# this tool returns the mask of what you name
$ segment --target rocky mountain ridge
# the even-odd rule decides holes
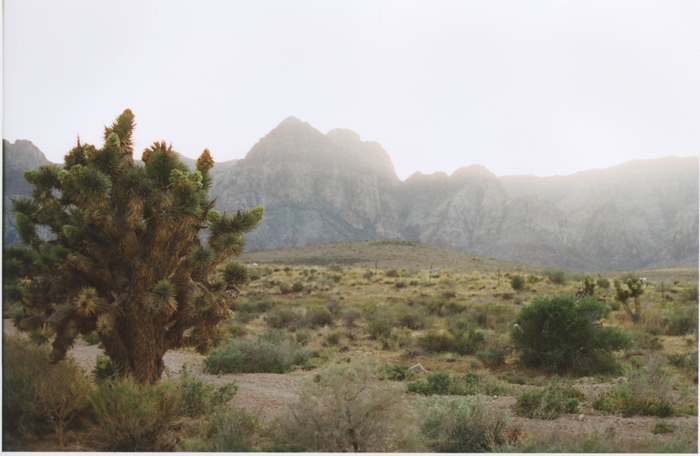
[[[304,122],[290,116],[253,146],[244,159],[218,164],[213,168],[214,184],[211,192],[221,212],[262,205],[266,210],[266,218],[247,238],[249,250],[254,250],[360,240],[403,239],[448,247],[486,257],[532,265],[584,270],[634,269],[698,265],[698,157],[637,160],[607,169],[588,170],[568,176],[496,176],[480,165],[470,165],[452,173],[415,174],[402,182],[397,178],[390,157],[377,142],[363,141],[354,131],[337,129],[324,134]],[[39,161],[25,164],[16,154],[37,157],[36,151],[17,152],[16,145],[4,142],[6,199],[7,189],[17,187],[8,172],[7,163],[12,162],[9,173],[20,174],[17,167],[38,165]],[[5,221],[5,241],[9,243],[7,219]]]

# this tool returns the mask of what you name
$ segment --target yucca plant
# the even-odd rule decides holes
[[[219,322],[232,316],[229,310],[247,276],[246,268],[231,260],[243,251],[245,244],[243,235],[256,227],[263,217],[264,209],[240,210],[233,215],[218,214],[207,194],[213,182],[209,172],[215,163],[206,149],[196,162],[196,170],[190,171],[165,142],[155,143],[142,153],[143,166],[134,162],[131,135],[135,124],[132,112],[126,109],[105,131],[103,148],[79,143],[65,156],[65,166],[47,165],[23,175],[34,188],[31,198],[18,198],[12,202],[21,241],[30,248],[7,247],[5,251],[6,263],[12,265],[12,279],[4,294],[22,303],[22,312],[12,317],[18,329],[31,332],[36,342],[50,342],[52,346],[51,361],[62,360],[77,337],[97,331],[107,355],[127,374],[131,374],[141,383],[158,381],[164,369],[163,356],[168,348],[195,347],[200,353],[206,353],[217,336]],[[208,238],[205,243],[199,233],[208,228]]]

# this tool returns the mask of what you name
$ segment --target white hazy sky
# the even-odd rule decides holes
[[[137,126],[135,137],[138,154],[155,140],[167,140],[183,155],[195,158],[207,146],[217,162],[245,156],[249,149],[287,116],[295,116],[325,133],[334,128],[347,128],[384,146],[402,180],[414,172],[452,171],[477,162],[498,175],[517,174],[554,175],[610,166],[634,159],[700,154],[700,1],[624,1],[433,1],[284,1],[4,0],[4,139],[29,139],[57,163],[74,144],[78,133],[82,141],[101,145],[103,128],[127,107],[135,111]]]

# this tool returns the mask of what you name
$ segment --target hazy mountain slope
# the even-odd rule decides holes
[[[355,133],[345,130],[334,130],[325,135],[295,118],[288,118],[255,145],[244,159],[218,177],[212,190],[220,209],[233,210],[260,205],[265,207],[266,217],[256,230],[247,236],[249,248],[275,248],[309,244],[393,237],[398,237],[396,212],[398,208],[394,195],[400,183],[394,172],[390,159],[377,143],[363,142]]]
[[[24,171],[33,170],[50,163],[45,156],[34,144],[27,140],[18,140],[13,143],[3,139],[3,242],[7,244],[19,244],[19,240],[16,227],[11,209],[11,199],[20,196],[30,196],[31,188],[23,177]]]
[[[449,177],[444,172],[427,175],[416,173],[402,183],[396,176],[390,158],[377,142],[362,141],[353,131],[338,129],[324,134],[298,119],[289,117],[253,146],[244,159],[220,163],[213,168],[214,184],[211,193],[220,212],[263,205],[267,215],[258,228],[247,236],[249,250],[362,240],[403,239],[448,247],[487,257],[541,266],[602,270],[698,265],[698,157],[632,161],[612,168],[591,170],[568,176],[514,176],[496,177],[480,164],[459,169]],[[49,162],[29,141],[18,141],[16,146],[5,142],[6,197],[29,192],[20,172]],[[5,219],[6,241],[13,242],[12,220]],[[188,166],[194,167],[193,159],[186,159]]]

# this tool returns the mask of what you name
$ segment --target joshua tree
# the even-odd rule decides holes
[[[632,278],[628,278],[626,283],[627,285],[627,290],[623,289],[619,280],[617,279],[614,280],[614,285],[616,289],[616,294],[615,299],[621,302],[626,312],[635,325],[641,321],[641,301],[640,297],[644,291],[642,287],[643,285],[641,281],[633,282]],[[634,298],[635,312],[633,313],[630,308],[628,302],[629,298]]]
[[[247,276],[245,267],[229,260],[242,253],[245,243],[243,233],[250,231],[262,220],[264,211],[261,207],[231,215],[217,213],[207,195],[213,181],[209,173],[214,163],[207,149],[196,162],[196,170],[190,172],[172,149],[163,142],[154,144],[142,153],[143,167],[134,163],[131,137],[134,115],[127,109],[105,131],[102,149],[79,142],[66,156],[63,168],[51,165],[25,173],[25,178],[34,188],[32,198],[19,198],[12,202],[21,240],[30,249],[6,248],[7,261],[19,279],[7,292],[22,302],[22,311],[15,316],[15,324],[35,341],[52,343],[52,361],[62,360],[79,335],[97,331],[106,353],[119,368],[142,383],[158,381],[164,368],[163,355],[169,348],[194,347],[203,354],[216,342],[219,322],[231,317],[230,308]],[[202,229],[209,229],[206,244],[200,236]]]

